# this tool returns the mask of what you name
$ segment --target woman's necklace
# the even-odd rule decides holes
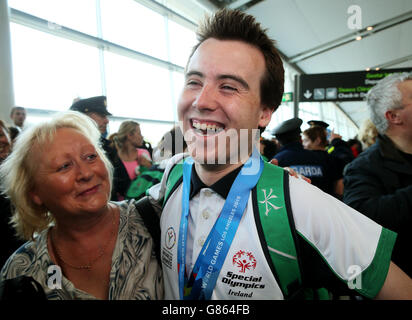
[[[96,262],[104,255],[105,251],[112,239],[115,232],[115,215],[116,214],[112,213],[112,228],[110,236],[107,241],[104,245],[103,247],[100,247],[100,251],[98,255],[86,265],[82,265],[78,266],[72,264],[66,261],[62,256],[62,255],[61,251],[57,248],[56,243],[56,242],[53,236],[53,232],[51,232],[50,237],[52,248],[56,255],[59,260],[69,267],[79,270],[86,270],[91,271],[92,268],[95,263]]]

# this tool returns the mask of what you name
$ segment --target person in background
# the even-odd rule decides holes
[[[13,144],[18,135],[19,135],[20,131],[15,127],[9,127],[8,129],[9,131],[11,143]]]
[[[4,161],[10,153],[11,151],[11,140],[9,135],[9,131],[5,124],[1,119],[0,121],[0,163]]]
[[[70,110],[83,113],[93,119],[100,133],[100,142],[104,151],[105,151],[106,155],[114,167],[113,184],[111,200],[115,201],[118,200],[118,194],[123,194],[127,188],[128,181],[124,181],[124,174],[122,165],[115,148],[111,146],[111,142],[106,137],[108,130],[107,126],[109,122],[108,116],[112,115],[107,109],[107,100],[106,96],[96,96],[84,99],[75,98],[70,108]]]
[[[323,160],[321,162],[325,171],[325,176],[332,181],[334,187],[329,187],[329,191],[326,191],[340,199],[343,194],[343,169],[341,165],[341,162],[327,153],[326,148],[328,143],[327,142],[325,131],[322,127],[318,126],[313,126],[303,132],[303,137],[302,142],[304,149],[309,150],[317,154],[318,157]]]
[[[328,140],[327,151],[330,155],[338,159],[341,163],[342,168],[354,159],[354,156],[350,147],[347,142],[342,139],[342,136],[334,132],[334,130],[330,131],[328,130],[329,124],[323,121],[317,120],[311,120],[307,122],[310,126],[310,127],[317,126],[324,128],[327,139]]]
[[[260,152],[262,156],[263,156],[265,161],[270,161],[274,156],[277,152],[278,148],[278,146],[274,141],[261,138],[260,143]]]
[[[412,261],[411,257],[412,231],[412,73],[391,74],[381,80],[368,92],[367,101],[371,120],[374,124],[378,132],[377,141],[346,167],[344,173],[344,202],[378,223],[398,233],[392,257],[393,261],[412,278]]]
[[[135,121],[130,120],[122,122],[117,133],[113,134],[111,138],[117,151],[119,157],[123,168],[121,181],[123,181],[125,188],[117,195],[119,200],[124,199],[131,182],[136,179],[139,175],[152,166],[151,157],[147,149],[142,148],[143,141],[143,137],[140,130],[140,125]]]
[[[24,107],[18,106],[16,106],[11,109],[10,118],[12,119],[13,125],[20,133],[24,128],[24,124],[26,117],[26,110]]]
[[[11,254],[19,247],[24,243],[19,240],[15,234],[14,229],[10,226],[11,210],[10,202],[5,194],[1,193],[0,196],[0,211],[1,215],[0,220],[0,244],[1,242],[0,251],[0,269]],[[8,129],[2,120],[0,120],[0,164],[8,157],[11,151],[11,138],[10,140]]]
[[[282,167],[288,167],[300,174],[310,179],[311,183],[327,193],[338,197],[342,197],[342,171],[338,165],[337,161],[332,160],[324,149],[326,140],[325,131],[322,127],[316,126],[314,128],[304,140],[304,144],[302,144],[301,131],[300,127],[303,121],[298,118],[292,118],[279,124],[272,132],[281,144],[281,147],[273,158],[277,160],[278,165]],[[319,137],[315,136],[318,134],[322,136]]]
[[[378,136],[378,132],[375,125],[373,123],[370,119],[366,119],[362,124],[357,135],[359,140],[361,141],[363,148],[363,149],[367,149],[375,143]]]
[[[185,152],[187,147],[186,141],[184,141],[183,135],[179,126],[176,126],[164,135],[153,151],[153,165],[138,176],[135,180],[131,182],[130,186],[126,195],[126,199],[135,199],[137,200],[143,197],[148,189],[161,181],[166,165],[170,158],[179,153]]]
[[[30,277],[42,287],[46,297],[51,300],[84,299],[161,299],[163,295],[163,286],[161,270],[153,251],[153,240],[143,223],[142,219],[133,202],[114,203],[109,201],[110,196],[112,167],[100,145],[100,133],[90,118],[77,112],[68,111],[26,130],[22,133],[9,157],[0,165],[0,173],[3,191],[10,197],[14,210],[12,221],[18,235],[27,242],[7,260],[0,273],[0,282],[24,276]]]
[[[361,152],[363,151],[363,147],[361,141],[360,141],[356,138],[352,138],[354,139],[349,139],[347,142],[352,151],[354,158],[358,157]]]

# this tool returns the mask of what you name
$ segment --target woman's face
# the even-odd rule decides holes
[[[302,142],[304,149],[311,150],[315,150],[317,146],[316,147],[316,143],[309,138],[306,134],[301,135],[303,136]]]
[[[94,147],[88,139],[74,129],[68,128],[62,128],[57,130],[53,140],[51,143],[42,147],[34,146],[32,160],[36,165],[36,170],[34,174],[34,187],[30,194],[34,203],[40,206],[44,206],[55,216],[56,220],[66,218],[71,218],[77,215],[99,212],[105,208],[109,199],[110,189],[109,175],[103,161],[99,156]]]
[[[143,142],[143,137],[141,133],[140,126],[136,126],[135,130],[131,133],[129,135],[129,140],[132,145],[137,148],[142,146]]]
[[[10,152],[10,139],[8,134],[5,129],[1,125],[0,128],[0,161],[5,159],[9,154]]]

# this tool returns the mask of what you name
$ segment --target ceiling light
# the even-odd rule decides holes
[[[374,69],[377,71],[379,71],[381,69],[378,67]]]
[[[366,71],[370,71],[370,68],[366,68]]]
[[[359,36],[357,37],[356,38],[357,42],[358,41],[362,39],[362,38],[363,37]]]
[[[373,27],[371,26],[369,26],[365,29],[368,31],[374,30],[373,29]]]

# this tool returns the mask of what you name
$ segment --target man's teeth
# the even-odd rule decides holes
[[[193,121],[193,127],[199,130],[208,131],[210,131],[219,132],[223,130],[223,128],[218,126],[215,124],[210,124],[202,123],[195,121]]]

